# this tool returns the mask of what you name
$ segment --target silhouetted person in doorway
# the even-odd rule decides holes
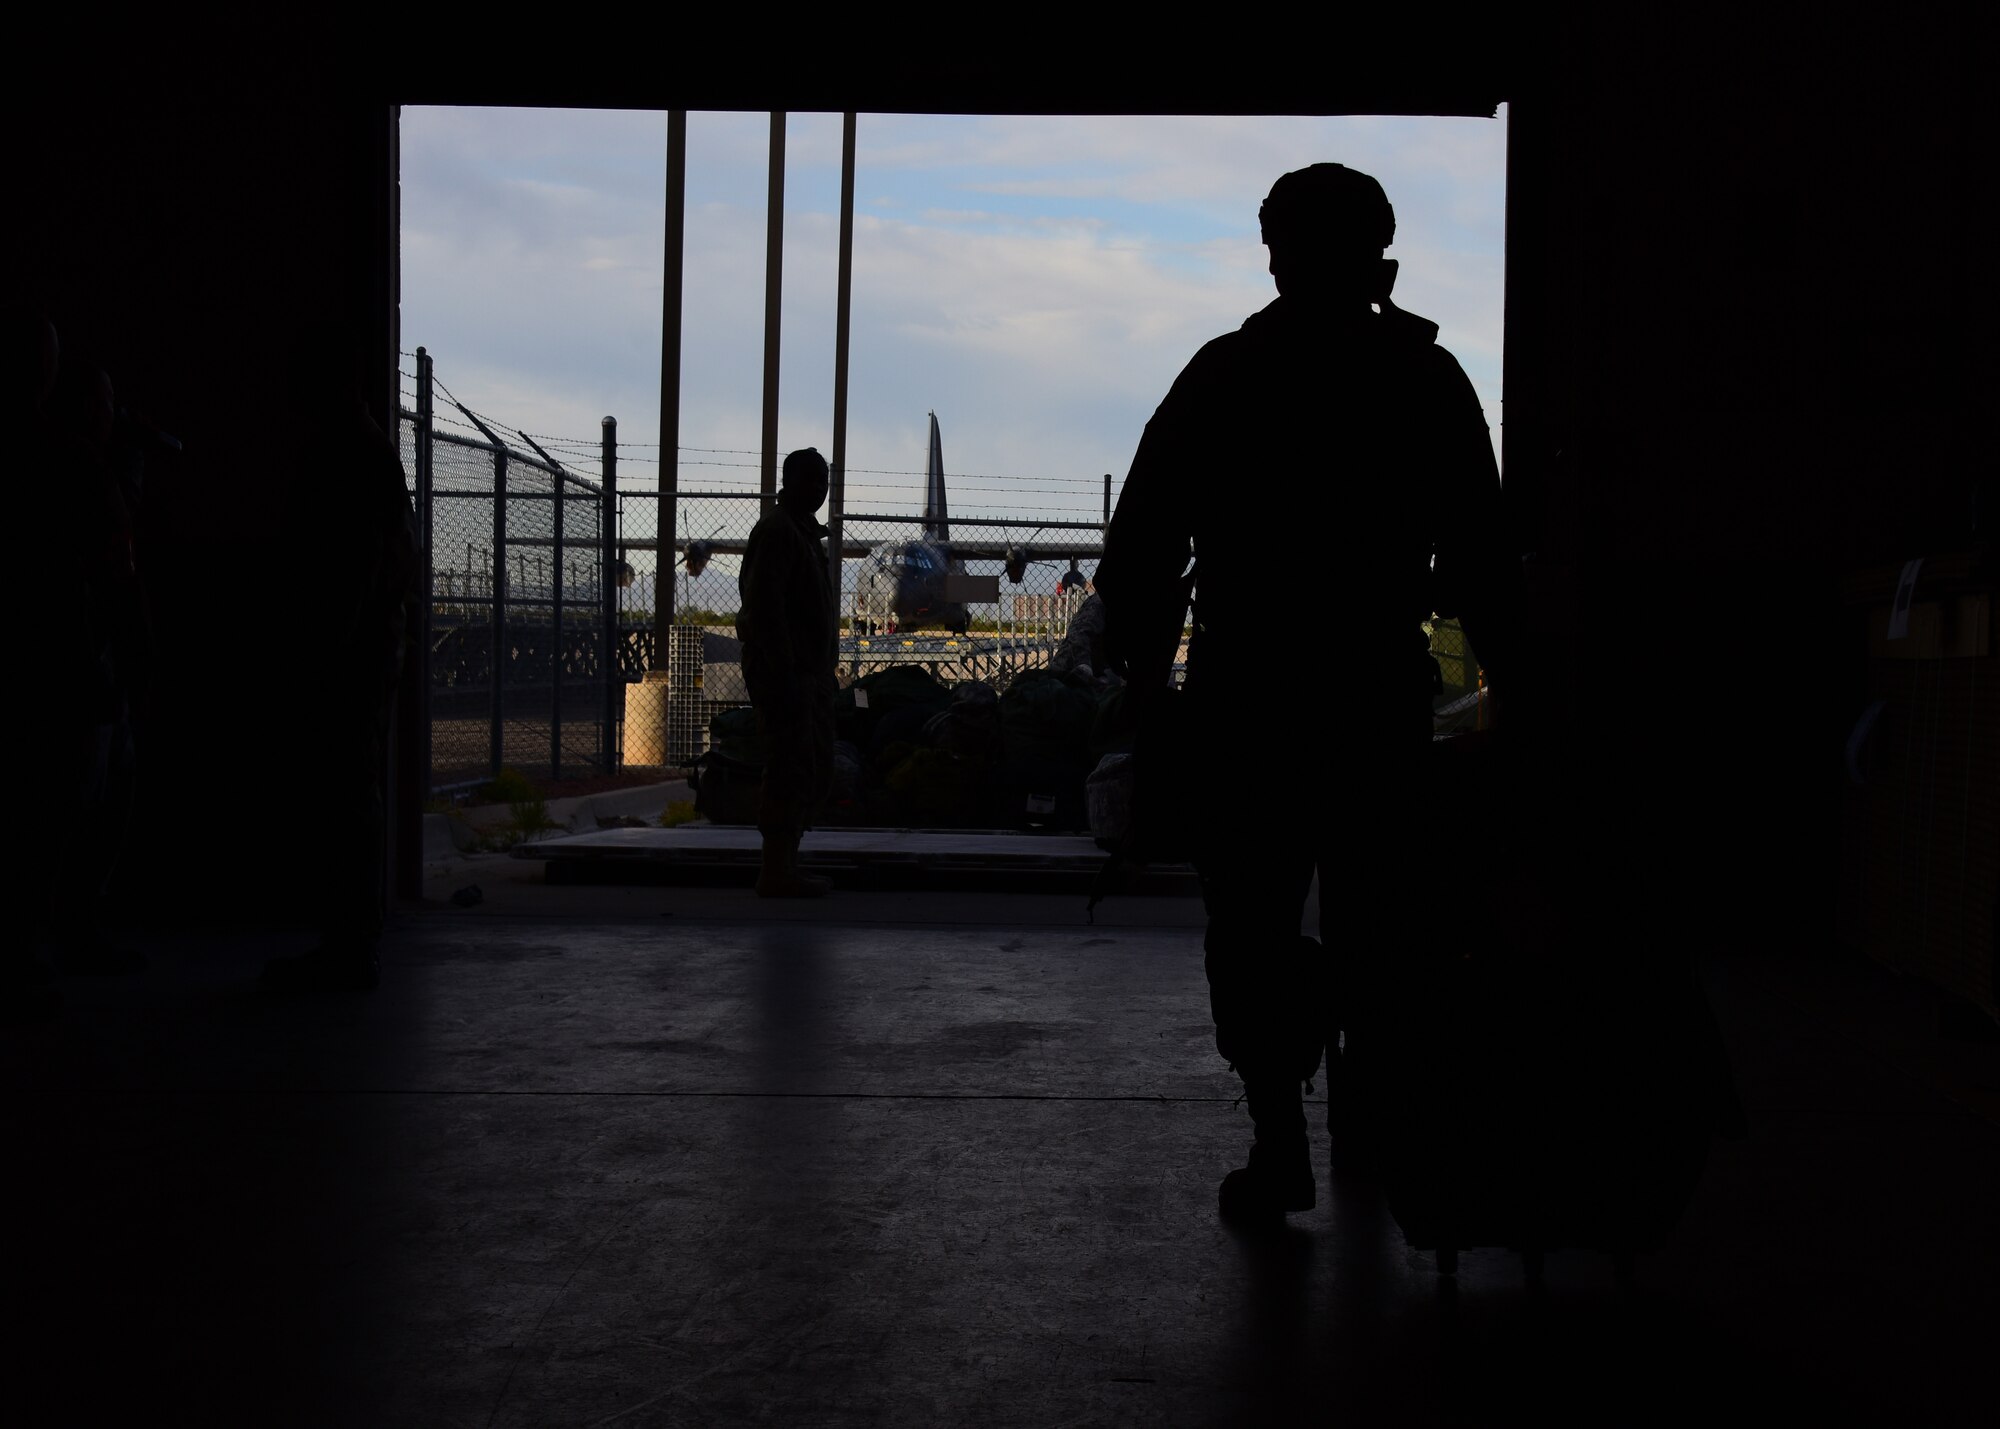
[[[1219,1205],[1231,1220],[1268,1221],[1316,1204],[1301,1093],[1327,1047],[1330,1102],[1337,1088],[1345,995],[1356,973],[1420,932],[1433,678],[1423,620],[1457,612],[1489,672],[1506,668],[1505,615],[1518,572],[1499,535],[1497,469],[1479,399],[1432,324],[1392,305],[1394,212],[1375,179],[1336,164],[1321,164],[1281,176],[1259,212],[1278,300],[1194,355],[1147,426],[1111,524],[1095,585],[1105,605],[1109,651],[1128,670],[1142,728],[1177,699],[1191,759],[1184,773],[1199,808],[1196,860],[1209,918],[1204,950],[1218,1049],[1242,1079],[1256,1135],[1247,1165],[1223,1179]],[[1189,556],[1199,559],[1184,691],[1170,693],[1171,670],[1187,613]],[[1248,730],[1258,757],[1218,786],[1211,771]],[[1321,877],[1321,945],[1300,932],[1304,901],[1316,870]]]
[[[741,600],[738,622],[746,684],[768,747],[757,816],[764,852],[756,889],[760,897],[817,897],[830,891],[830,882],[800,872],[797,851],[804,831],[830,791],[833,760],[833,699],[838,636],[827,558],[821,540],[828,534],[815,517],[829,490],[828,465],[815,448],[791,452],[785,459],[776,507],[760,519],[747,542],[739,579]]]

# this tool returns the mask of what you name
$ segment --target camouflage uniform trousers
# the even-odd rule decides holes
[[[1208,918],[1203,950],[1218,1052],[1247,1079],[1304,1080],[1314,1075],[1325,1052],[1330,1075],[1356,1003],[1364,999],[1370,971],[1421,936],[1428,820],[1433,811],[1425,790],[1427,744],[1412,739],[1401,748],[1349,753],[1288,774],[1274,768],[1254,790],[1232,789],[1226,811],[1213,801],[1203,814],[1195,861]],[[1304,908],[1315,873],[1320,882],[1318,940],[1302,931]]]
[[[834,681],[831,675],[790,672],[790,678],[774,679],[763,671],[746,670],[746,680],[760,730],[766,741],[766,759],[759,798],[757,825],[764,832],[796,833],[808,827],[832,790],[834,729],[833,710]]]

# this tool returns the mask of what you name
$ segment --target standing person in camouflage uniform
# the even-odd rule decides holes
[[[1188,768],[1202,836],[1195,854],[1209,918],[1204,950],[1218,1050],[1243,1080],[1256,1137],[1247,1164],[1222,1181],[1220,1208],[1229,1219],[1266,1221],[1316,1204],[1301,1093],[1327,1048],[1330,1103],[1340,1076],[1345,992],[1420,933],[1433,675],[1423,620],[1458,613],[1490,676],[1507,679],[1506,631],[1520,573],[1501,536],[1498,472],[1480,401],[1453,356],[1435,343],[1438,326],[1392,305],[1394,213],[1375,179],[1339,165],[1321,164],[1281,176],[1259,212],[1278,299],[1194,355],[1147,426],[1109,530],[1095,585],[1104,602],[1112,659],[1127,666],[1142,727],[1170,699],[1182,700],[1190,753],[1213,758],[1254,729],[1259,763],[1253,775],[1220,787]],[[1184,692],[1168,690],[1186,612],[1189,555],[1200,559]],[[1318,872],[1323,947],[1301,934],[1303,904]],[[1259,495],[1231,498],[1249,475]]]
[[[831,790],[837,619],[823,539],[828,533],[815,517],[829,490],[828,466],[816,449],[807,448],[786,456],[776,507],[757,522],[746,546],[739,581],[741,601],[738,623],[745,680],[768,749],[757,820],[763,839],[763,862],[756,886],[759,897],[817,897],[830,891],[830,882],[800,872],[797,857],[802,834]]]

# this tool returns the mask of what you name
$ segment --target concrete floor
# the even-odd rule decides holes
[[[1764,953],[1706,969],[1753,1121],[1749,1139],[1720,1145],[1679,1233],[1621,1294],[1598,1256],[1555,1254],[1539,1296],[1504,1252],[1469,1254],[1455,1289],[1404,1244],[1369,1186],[1331,1178],[1324,1130],[1315,1130],[1322,1204],[1274,1241],[1239,1239],[1215,1219],[1214,1184],[1248,1143],[1234,1083],[1212,1051],[1202,978],[1199,907],[1189,898],[1118,899],[1086,927],[1079,897],[911,890],[771,908],[735,888],[547,888],[533,866],[495,860],[443,869],[429,905],[400,919],[379,993],[273,1003],[253,990],[261,957],[305,946],[297,935],[153,938],[144,976],[67,982],[61,1020],[0,1038],[13,1137],[7,1421],[406,1425],[1105,1425],[1730,1422],[1991,1423],[1993,1329],[2000,1324],[2000,1087],[1991,1046],[1938,1039],[1924,990],[1861,967]],[[476,880],[487,897],[463,912],[441,896]]]

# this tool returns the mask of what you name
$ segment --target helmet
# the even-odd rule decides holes
[[[1321,163],[1281,175],[1258,211],[1265,244],[1291,240],[1380,249],[1392,244],[1395,228],[1394,212],[1381,186],[1375,178],[1336,163]]]

